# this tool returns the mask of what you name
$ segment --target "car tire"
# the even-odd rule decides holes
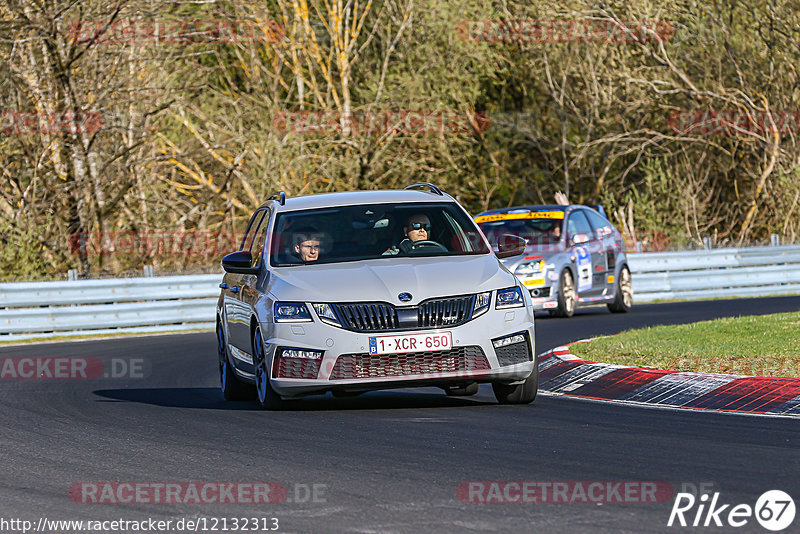
[[[627,266],[623,266],[620,271],[615,290],[615,296],[613,301],[607,304],[608,309],[614,313],[624,313],[629,311],[633,304],[633,292],[631,276],[630,272]]]
[[[492,386],[497,401],[501,404],[528,404],[534,401],[537,395],[538,389],[538,379],[539,375],[538,366],[538,359],[534,359],[534,369],[528,378],[521,384],[513,385],[498,383],[493,383]]]
[[[255,369],[257,400],[260,407],[265,410],[281,410],[286,408],[287,402],[278,395],[271,386],[270,381],[270,374],[266,359],[265,350],[261,333],[260,328],[256,328],[253,338],[253,360]]]
[[[227,347],[221,326],[217,324],[218,356],[220,379],[220,386],[222,394],[225,400],[230,401],[236,401],[251,400],[254,395],[254,391],[251,385],[242,382],[237,378],[230,362],[227,356]]]
[[[471,396],[477,394],[479,390],[479,384],[476,382],[463,386],[449,387],[443,387],[445,393],[449,396]]]
[[[575,285],[573,276],[569,269],[564,269],[560,276],[557,300],[557,308],[550,311],[551,316],[560,317],[572,317],[575,307]]]

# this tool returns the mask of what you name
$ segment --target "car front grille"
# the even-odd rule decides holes
[[[480,346],[465,346],[446,351],[435,351],[381,355],[370,355],[366,353],[356,354],[345,354],[338,357],[330,376],[330,380],[378,378],[423,375],[433,375],[460,371],[465,372],[489,370],[490,365],[483,351]]]
[[[426,328],[454,327],[465,323],[471,319],[475,295],[464,295],[454,297],[430,299],[415,306],[397,308],[391,304],[378,302],[370,303],[344,303],[332,305],[344,329],[360,332],[377,332]]]
[[[333,305],[341,319],[342,324],[346,329],[358,331],[380,331],[397,329],[399,323],[396,310],[393,305],[382,303],[353,303],[351,304],[337,304]]]
[[[421,303],[418,308],[418,326],[428,328],[432,327],[453,326],[462,324],[470,319],[473,306],[474,295],[468,295],[459,297],[442,299],[432,299]]]
[[[526,337],[525,341],[508,345],[495,349],[495,353],[497,357],[500,366],[507,366],[530,361],[532,360],[531,356],[530,347]]]

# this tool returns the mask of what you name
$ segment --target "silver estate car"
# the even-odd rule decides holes
[[[526,254],[502,260],[504,264],[515,274],[530,292],[535,310],[548,310],[552,316],[571,317],[576,307],[606,303],[611,312],[628,312],[633,305],[633,289],[622,236],[612,224],[595,208],[581,205],[536,205],[492,210],[480,214],[474,218],[491,243],[501,242],[510,233],[527,241]]]
[[[282,192],[255,210],[239,250],[222,258],[225,273],[217,306],[216,327],[222,393],[227,400],[244,400],[254,393],[264,409],[282,409],[290,398],[331,391],[335,396],[350,396],[372,390],[414,386],[438,386],[451,396],[476,394],[479,383],[491,383],[499,403],[519,404],[534,401],[539,383],[534,344],[534,319],[530,292],[498,259],[524,253],[525,241],[508,235],[495,254],[471,217],[454,199],[431,184],[415,184],[403,190],[336,193],[287,198]]]

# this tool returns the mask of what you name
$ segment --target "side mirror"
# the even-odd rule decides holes
[[[221,263],[224,270],[229,273],[246,274],[255,274],[258,272],[258,268],[251,267],[252,261],[252,254],[248,251],[237,251],[223,257]]]
[[[499,236],[497,240],[498,252],[496,253],[497,257],[501,259],[519,255],[524,253],[527,243],[525,239],[511,234],[504,234]]]
[[[585,243],[589,241],[589,236],[586,234],[581,233],[577,233],[572,236],[571,241],[572,245],[575,245]]]

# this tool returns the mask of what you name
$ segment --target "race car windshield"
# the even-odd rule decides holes
[[[481,229],[487,237],[490,243],[496,243],[499,236],[505,234],[511,234],[525,239],[529,246],[535,246],[540,245],[544,246],[557,244],[561,242],[562,226],[564,215],[564,211],[549,211],[545,212],[533,212],[487,215],[475,218]]]
[[[472,219],[453,203],[401,203],[331,207],[278,214],[271,246],[271,265],[276,267],[328,263],[350,262],[377,258],[452,256],[487,254],[491,252]]]

